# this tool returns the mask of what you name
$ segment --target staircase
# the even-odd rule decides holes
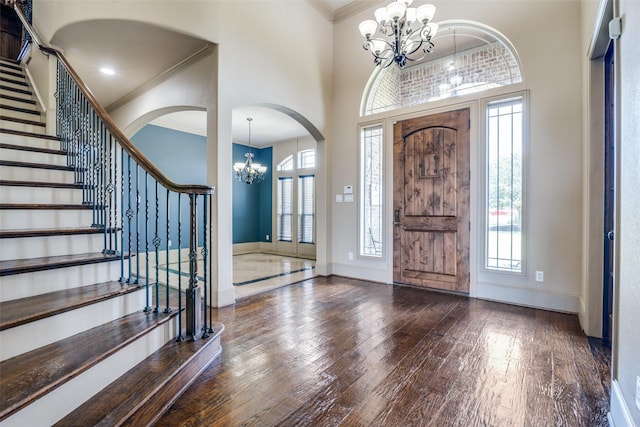
[[[47,133],[44,118],[21,66],[13,61],[2,59],[0,63],[0,300],[0,426],[97,425],[147,425],[154,422],[180,395],[202,370],[219,357],[222,325],[213,323],[215,333],[206,339],[176,342],[176,337],[183,335],[178,320],[185,312],[179,305],[171,310],[147,310],[155,288],[139,277],[127,283],[122,278],[131,277],[129,255],[104,250],[104,227],[94,227],[93,206],[82,199],[84,182],[78,182],[73,168],[68,165],[69,153],[61,150],[60,139]]]

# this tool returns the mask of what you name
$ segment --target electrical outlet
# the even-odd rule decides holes
[[[348,252],[348,260],[352,261],[354,258],[353,252]]]
[[[544,282],[544,272],[542,271],[536,271],[535,276],[535,280],[538,282]]]
[[[637,376],[636,387],[636,394],[635,403],[639,411],[640,409],[640,376]]]
[[[172,241],[170,240],[168,240],[168,247],[171,247],[172,245]]]
[[[270,236],[268,233],[266,236],[266,240],[269,241],[270,237]]]

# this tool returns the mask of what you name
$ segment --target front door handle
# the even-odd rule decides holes
[[[397,208],[394,212],[394,226],[399,226],[401,225],[400,218],[400,210],[398,209]]]

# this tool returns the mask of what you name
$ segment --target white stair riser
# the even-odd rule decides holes
[[[12,81],[4,81],[6,80],[0,81],[1,85],[6,87],[13,88],[20,90],[30,90],[29,86],[26,86],[22,84],[20,84],[20,82],[24,83],[24,80],[17,77],[6,75],[4,77],[9,79]],[[19,83],[14,83],[14,82],[18,82]]]
[[[4,148],[0,148],[0,158],[3,160],[45,164],[61,166],[66,166],[67,162],[66,155],[54,154],[21,150]]]
[[[31,110],[38,111],[36,105],[32,103],[24,102],[19,101],[2,97],[0,97],[0,104]],[[23,96],[17,97],[19,98],[28,100],[33,99]],[[9,95],[12,96],[14,95]]]
[[[0,166],[0,179],[5,180],[27,181],[40,182],[70,183],[74,183],[74,172],[72,171],[24,167],[4,166]]]
[[[151,331],[80,375],[72,379],[0,423],[0,426],[23,426],[52,425],[86,401],[109,384],[149,356],[175,337],[177,329],[177,320],[174,319]]]
[[[65,227],[90,226],[92,223],[92,211],[87,209],[77,210],[38,210],[0,210],[0,224],[3,229],[43,229]]]
[[[5,67],[0,66],[0,75],[1,77],[17,81],[26,82],[26,79],[25,75],[21,71],[12,69],[8,69]],[[21,76],[16,76],[15,74],[19,74]]]
[[[9,96],[16,98],[25,99],[33,99],[33,94],[18,92],[6,89],[0,89],[0,94],[6,95]],[[4,99],[5,98],[0,98],[0,99]],[[2,84],[1,82],[0,85]]]
[[[25,132],[41,134],[45,133],[46,129],[45,127],[20,123],[8,120],[3,120],[2,127],[3,129],[7,129]]]
[[[16,135],[7,133],[0,133],[0,141],[5,143],[24,146],[40,148],[51,149],[60,149],[60,141],[56,140],[45,139],[20,135]]]
[[[120,279],[120,261],[112,261],[41,271],[5,276],[0,278],[0,301],[3,302],[67,289],[71,289],[89,284],[100,283],[111,281],[116,281]],[[127,268],[126,259],[123,267]]]
[[[0,249],[0,260],[10,260],[25,259],[39,257],[71,255],[87,253],[102,252],[104,244],[104,238],[102,234],[92,234],[86,235],[83,234],[79,235],[58,236],[40,237],[30,237],[2,239]]]
[[[48,204],[52,203],[59,204],[82,204],[82,189],[52,188],[28,187],[21,187],[5,186],[0,192],[0,203],[25,203]]]
[[[71,336],[135,312],[142,310],[145,306],[145,295],[144,288],[140,290],[83,307],[16,327],[0,331],[0,340],[3,344],[0,348],[0,362],[8,359]]]
[[[43,122],[40,114],[32,114],[20,111],[14,111],[16,110],[2,108],[0,111],[0,115],[13,118],[34,121]]]

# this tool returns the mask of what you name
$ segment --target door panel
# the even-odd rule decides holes
[[[467,293],[469,289],[469,110],[465,109],[397,122],[394,129],[394,281],[414,285]]]

